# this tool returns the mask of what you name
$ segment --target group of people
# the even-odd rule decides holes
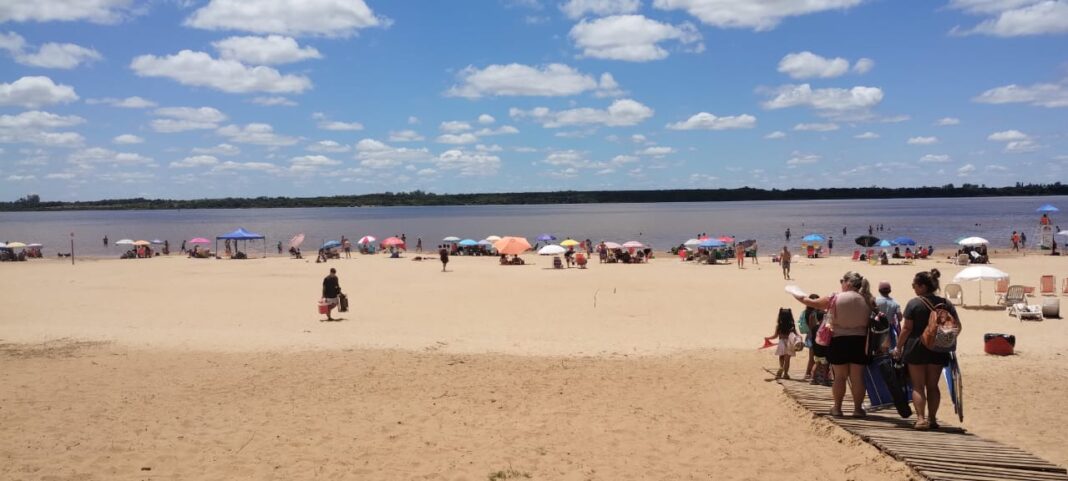
[[[866,413],[862,406],[865,395],[864,371],[874,353],[889,354],[905,363],[912,386],[912,400],[917,418],[914,427],[920,430],[937,429],[941,396],[939,386],[942,368],[950,362],[950,353],[932,351],[920,340],[934,309],[945,308],[960,326],[958,315],[952,304],[938,294],[940,272],[936,269],[915,273],[912,283],[914,298],[907,303],[903,312],[898,302],[891,297],[891,284],[885,281],[878,283],[878,297],[872,294],[868,280],[856,272],[847,272],[841,277],[839,291],[824,297],[813,294],[809,296],[795,295],[796,299],[806,307],[796,326],[791,318],[780,313],[773,337],[778,338],[780,368],[776,377],[789,378],[790,358],[794,353],[792,346],[801,330],[805,333],[804,345],[811,347],[804,377],[814,384],[831,384],[833,405],[830,412],[831,416],[842,416],[847,382],[851,395],[853,417],[864,417]],[[873,343],[870,337],[870,322],[882,315],[897,335],[888,336]],[[829,345],[824,345],[816,340],[824,323],[831,333]]]

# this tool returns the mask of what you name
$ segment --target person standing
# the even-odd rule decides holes
[[[785,237],[787,244],[790,240],[791,235],[790,228],[788,227],[785,232]]]
[[[323,281],[322,296],[328,306],[327,313],[327,320],[330,321],[334,320],[331,316],[331,312],[339,303],[339,299],[341,292],[341,290],[335,268],[331,268],[329,275],[325,277]]]
[[[422,241],[420,236],[417,240],[416,251],[417,253],[421,253],[423,250],[422,245]]]
[[[439,250],[439,257],[442,264],[442,272],[446,272],[446,267],[449,260],[449,253],[447,248],[443,244]]]
[[[884,354],[890,350],[896,343],[896,334],[900,329],[900,321],[902,317],[901,307],[894,299],[890,297],[891,291],[891,284],[887,281],[881,281],[878,286],[878,295],[875,300],[877,310],[884,315],[890,324],[890,332],[883,341],[875,350],[880,353]]]
[[[842,230],[842,235],[843,237],[847,236],[847,227],[844,226]]]
[[[278,254],[282,254],[283,250],[283,246],[281,241],[280,240],[277,244],[277,250]],[[183,242],[183,247],[184,245],[184,240]],[[183,249],[184,251],[184,246]]]
[[[751,261],[755,264],[759,264],[758,258],[758,245],[755,241],[751,246],[753,261]]]
[[[930,351],[920,339],[929,322],[932,308],[942,303],[960,326],[960,320],[954,306],[947,300],[934,294],[939,288],[940,272],[936,269],[920,272],[915,275],[912,284],[916,297],[907,304],[904,314],[904,321],[898,342],[893,352],[894,357],[903,359],[908,369],[913,388],[913,402],[917,420],[914,427],[918,430],[938,429],[937,416],[941,396],[939,385],[943,368],[950,362],[949,353]]]
[[[1019,244],[1020,238],[1018,232],[1014,230],[1012,233],[1011,237],[1012,249],[1014,251],[1019,251]]]
[[[1026,249],[1026,236],[1025,234],[1022,230],[1020,233],[1020,246],[1022,249]]]
[[[341,239],[342,247],[347,260],[351,258],[351,243],[349,239],[342,235]]]
[[[108,247],[109,246],[108,237],[105,233],[105,237],[104,235],[103,240],[104,247]]]
[[[745,256],[744,249],[739,246],[735,245],[734,247],[735,251],[736,262],[738,269],[744,268],[744,262]]]
[[[790,271],[791,265],[792,255],[788,249],[788,247],[784,245],[781,253],[780,254],[780,264],[782,268],[783,274],[785,280],[790,280]]]
[[[830,255],[833,249],[834,241],[833,242],[833,237],[830,237],[828,240],[828,255]]]
[[[183,240],[181,246],[181,252],[184,253],[186,252],[186,242],[187,241]]]

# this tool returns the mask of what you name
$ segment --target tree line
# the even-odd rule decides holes
[[[699,202],[779,200],[832,200],[855,199],[979,197],[1068,195],[1068,185],[1057,182],[1050,184],[1016,184],[1012,186],[999,187],[971,184],[900,188],[862,187],[848,188],[794,189],[760,189],[748,187],[729,189],[678,189],[654,190],[574,191],[450,194],[438,194],[417,190],[409,192],[389,192],[368,194],[309,197],[287,197],[223,198],[182,200],[138,198],[64,202],[60,201],[44,201],[36,194],[30,194],[12,202],[0,202],[0,211],[125,210],[271,208],[484,205]]]

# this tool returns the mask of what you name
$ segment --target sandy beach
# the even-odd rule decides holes
[[[756,350],[771,332],[778,307],[802,308],[783,291],[782,271],[765,256],[755,265],[692,265],[664,255],[645,265],[593,265],[588,269],[552,270],[549,258],[528,255],[526,266],[498,266],[495,258],[453,258],[444,274],[437,260],[414,262],[410,253],[403,259],[361,255],[321,264],[275,257],[242,261],[194,260],[176,256],[143,260],[43,260],[1,265],[0,351],[0,477],[7,479],[483,479],[495,475],[537,479],[912,479],[909,468],[798,407],[764,371],[777,363],[771,352]],[[1022,323],[998,308],[969,308],[979,303],[994,305],[993,282],[966,284],[959,354],[966,381],[968,411],[963,426],[973,433],[1021,447],[1060,465],[1068,464],[1068,423],[1055,409],[1068,392],[1068,371],[1063,364],[1068,335],[1061,319]],[[902,305],[911,297],[911,276],[921,269],[940,268],[946,284],[960,268],[943,259],[880,267],[833,257],[794,262],[792,282],[809,292],[830,294],[843,272],[854,269],[875,282],[888,279]],[[1068,275],[1068,258],[994,255],[994,266],[1011,274],[1014,283],[1037,286],[1040,274]],[[327,268],[335,267],[353,308],[338,322],[321,322],[315,306]],[[1017,356],[1001,358],[982,354],[982,334],[1001,331],[1017,335]],[[793,374],[800,377],[805,357],[796,359]],[[951,417],[952,407],[944,403],[943,420]]]

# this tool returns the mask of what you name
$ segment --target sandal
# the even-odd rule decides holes
[[[851,417],[856,418],[862,418],[866,417],[866,412],[863,408],[859,408],[854,410],[851,416]]]
[[[925,431],[930,429],[930,424],[925,420],[919,420],[915,423],[914,428],[917,430]]]
[[[940,426],[937,421],[932,419],[933,420],[930,420],[928,424],[930,429],[932,430],[936,430],[940,428]]]
[[[831,408],[829,412],[829,415],[833,417],[844,417],[844,414],[841,409]]]

